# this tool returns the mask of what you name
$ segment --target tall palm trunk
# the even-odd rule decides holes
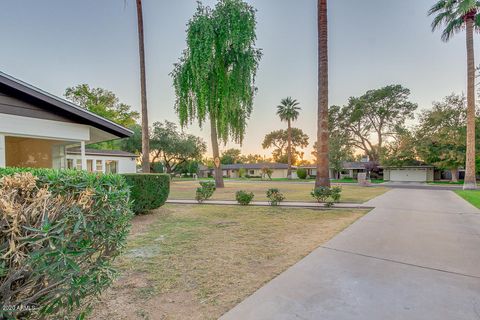
[[[142,4],[142,0],[136,0],[137,14],[137,20],[139,43],[140,69],[141,95],[141,115],[142,137],[142,173],[150,173],[150,161],[149,132],[148,124],[147,103],[146,82],[145,59],[144,38],[143,21]]]
[[[474,46],[473,42],[474,26],[474,21],[475,13],[469,13],[466,18],[466,28],[467,66],[468,71],[467,80],[467,119],[466,164],[465,180],[464,181],[463,189],[476,189],[475,151],[475,82]]]
[[[214,164],[214,168],[215,182],[216,188],[224,188],[223,172],[221,167],[221,163],[219,162],[220,158],[218,142],[218,137],[216,128],[216,124],[215,117],[211,115],[210,114],[211,136],[212,148],[214,160],[215,166]],[[218,163],[218,168],[217,166]]]
[[[327,0],[318,0],[317,5],[318,15],[317,19],[318,27],[318,104],[317,127],[317,170],[315,187],[326,186],[330,186],[329,167],[329,160],[328,156],[329,150],[329,143],[328,139],[329,135],[328,126],[328,35],[327,12]]]
[[[289,119],[287,123],[288,123],[287,138],[287,157],[288,167],[287,174],[287,178],[290,179],[292,178],[292,167],[291,169],[292,163],[292,146],[291,148],[292,141],[292,137],[291,120]]]

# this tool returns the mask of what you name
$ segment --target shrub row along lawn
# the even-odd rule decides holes
[[[285,201],[304,201],[313,202],[315,201],[310,194],[314,187],[314,183],[281,182],[279,181],[251,182],[225,181],[225,188],[217,189],[210,200],[235,200],[237,191],[242,190],[254,193],[254,200],[259,201],[266,201],[266,191],[271,188],[278,188],[286,197]],[[342,193],[341,202],[356,203],[362,203],[382,194],[389,189],[382,187],[362,187],[358,186],[342,185]],[[172,181],[170,188],[170,194],[169,199],[195,199],[195,190],[199,185],[199,181]]]
[[[167,205],[148,215],[134,217],[133,229],[128,242],[126,253],[116,261],[116,266],[122,270],[122,275],[100,299],[94,309],[91,319],[216,319],[264,284],[325,242],[366,213],[361,210],[345,210],[325,211],[306,209],[290,209],[278,207],[249,207],[223,206]]]

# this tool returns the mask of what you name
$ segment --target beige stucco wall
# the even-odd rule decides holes
[[[287,178],[288,169],[272,169],[272,178]],[[246,170],[245,171],[245,175],[251,176],[262,177],[263,173],[261,169],[248,169]],[[223,170],[223,175],[227,177],[227,171],[228,173],[230,178],[239,178],[239,171],[237,170]],[[294,168],[293,170],[292,169],[293,173],[295,172]]]
[[[247,169],[246,171],[246,175],[253,176],[262,176],[262,170],[256,169]]]
[[[288,169],[273,169],[272,178],[287,178]],[[292,171],[294,171],[293,169]]]
[[[6,166],[17,167],[52,168],[53,159],[52,154],[55,145],[59,143],[53,140],[37,139],[16,137],[5,137],[6,162]]]

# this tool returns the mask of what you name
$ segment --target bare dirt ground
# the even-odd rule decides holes
[[[112,287],[102,295],[100,300],[96,302],[90,319],[192,319],[216,319],[264,284],[341,231],[366,212],[359,210],[330,210],[326,211],[269,207],[206,206],[195,205],[167,205],[149,215],[139,216],[134,219],[127,250],[116,262],[121,274]]]

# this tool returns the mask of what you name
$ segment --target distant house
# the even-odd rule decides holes
[[[264,168],[268,168],[272,170],[271,178],[287,178],[288,164],[280,163],[257,163],[255,164],[234,164],[222,165],[223,176],[229,178],[239,178],[241,169],[245,170],[245,175],[251,177],[264,177],[263,170]],[[214,170],[205,166],[199,166],[199,177],[208,177],[214,175]],[[292,167],[293,171],[292,175],[295,179],[295,173],[296,167]]]
[[[384,181],[401,182],[427,182],[434,181],[435,176],[434,174],[435,170],[434,166],[422,165],[417,165],[413,166],[401,166],[403,167],[395,166],[383,167]]]
[[[136,173],[137,160],[138,156],[135,154],[118,150],[107,150],[85,149],[85,154],[87,166],[86,170],[90,172],[111,173]],[[80,148],[67,149],[66,156],[66,167],[70,169],[81,169],[81,165],[82,161]]]
[[[99,142],[128,137],[132,135],[131,131],[111,121],[101,117],[70,102],[0,72],[0,167],[20,167],[53,168],[60,169],[68,167],[66,150],[76,146],[79,150],[78,157],[81,161],[75,164],[76,168],[87,170],[88,164],[85,145]]]
[[[357,179],[358,173],[362,172],[366,172],[366,167],[365,169],[366,162],[342,162],[342,170],[339,172],[333,168],[329,169],[331,179],[341,178],[339,179],[348,178]],[[307,166],[303,166],[299,167],[307,170],[307,174],[312,177],[316,177],[316,165],[308,165]]]

